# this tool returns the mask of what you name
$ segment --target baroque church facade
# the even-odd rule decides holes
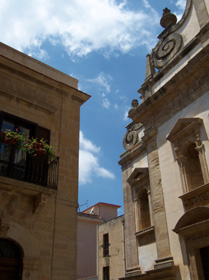
[[[209,268],[208,264],[209,250],[209,126],[209,0],[187,0],[185,11],[181,20],[177,23],[176,16],[165,8],[160,22],[164,30],[158,37],[159,41],[156,46],[146,58],[146,73],[144,82],[139,90],[141,105],[136,98],[132,102],[132,107],[129,112],[129,117],[132,121],[128,126],[123,142],[126,151],[121,155],[119,163],[122,169],[124,199],[125,239],[125,275],[119,279],[128,280],[149,280],[159,279],[198,280],[209,279]],[[111,279],[111,266],[109,279]]]

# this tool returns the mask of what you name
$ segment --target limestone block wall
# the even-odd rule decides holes
[[[55,152],[59,157],[59,179],[58,190],[50,190],[40,186],[0,176],[0,214],[1,224],[6,223],[0,232],[0,238],[10,238],[21,246],[23,253],[23,279],[29,278],[36,280],[75,279],[76,255],[77,213],[78,179],[79,126],[80,118],[80,106],[90,97],[77,90],[77,80],[2,44],[0,48],[0,110],[29,121],[50,130],[50,144],[55,147]],[[34,213],[34,201],[37,197],[40,201]]]
[[[103,267],[109,267],[109,279],[113,280],[117,280],[117,279],[125,276],[125,258],[124,235],[124,217],[120,216],[105,223],[98,226],[98,279],[101,280],[103,279]],[[109,255],[104,257],[103,252],[103,235],[108,233],[109,239]]]
[[[209,157],[208,124],[208,105],[209,100],[208,67],[209,42],[208,38],[209,24],[208,1],[202,0],[187,0],[185,12],[181,20],[175,24],[170,23],[158,37],[159,42],[146,59],[147,64],[145,80],[138,92],[141,94],[142,103],[136,106],[137,100],[132,100],[132,108],[128,113],[133,122],[127,127],[134,136],[137,125],[144,124],[144,135],[140,141],[131,141],[124,147],[128,150],[121,157],[119,164],[122,164],[125,214],[126,256],[126,279],[131,279],[132,275],[137,279],[204,279],[204,274],[206,270],[203,266],[202,248],[209,251],[208,224],[209,211],[208,206],[209,173],[208,166]],[[134,225],[137,229],[137,212],[133,210],[138,205],[146,203],[146,207],[140,209],[141,213],[148,208],[148,199],[152,219],[151,226],[134,233]],[[143,181],[146,175],[141,167],[146,158],[149,175],[149,188],[143,197],[144,201],[140,201],[140,191],[144,186]],[[149,235],[155,238],[148,245],[145,238]],[[166,8],[163,16],[174,17]],[[139,203],[134,203],[135,198],[134,193],[135,189],[139,198]],[[149,265],[145,263],[149,258]]]
[[[167,219],[169,237],[171,249],[171,253],[174,258],[175,264],[179,265],[181,270],[183,279],[187,279],[189,276],[189,272],[188,267],[185,266],[185,260],[183,260],[183,254],[179,254],[180,251],[184,250],[184,254],[186,253],[185,248],[179,238],[179,237],[173,230],[176,224],[185,211],[182,201],[179,197],[184,193],[182,188],[181,177],[179,166],[171,143],[166,140],[166,136],[170,133],[170,131],[174,126],[178,119],[183,118],[199,118],[203,119],[203,124],[201,128],[201,137],[203,141],[205,147],[205,151],[208,167],[208,159],[209,151],[208,147],[209,141],[209,131],[208,127],[209,117],[208,118],[209,110],[208,111],[209,106],[208,91],[202,97],[195,101],[189,106],[185,108],[180,112],[159,128],[158,133],[158,147],[160,166],[165,204]]]

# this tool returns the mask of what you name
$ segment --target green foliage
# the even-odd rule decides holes
[[[33,156],[43,155],[47,155],[50,156],[54,155],[54,150],[52,146],[46,143],[46,142],[43,138],[39,141],[36,139],[27,137],[23,134],[19,133],[18,130],[14,131],[8,130],[3,131],[0,132],[0,143],[3,143],[20,150],[24,151]]]

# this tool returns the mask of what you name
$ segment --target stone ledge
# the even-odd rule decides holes
[[[153,233],[155,229],[154,226],[152,226],[147,228],[146,228],[140,231],[135,233],[136,237],[140,237],[145,235],[148,234]]]
[[[39,185],[33,184],[31,183],[18,180],[2,176],[0,176],[0,181],[1,189],[3,190],[12,192],[17,193],[23,193],[27,195],[36,195],[40,193],[51,195],[55,194],[57,191],[58,190],[50,189],[49,188]]]
[[[122,278],[119,278],[119,280],[160,280],[174,280],[176,279],[175,272],[175,266],[170,266],[172,267],[167,267],[156,269],[151,270],[144,272],[146,273],[135,275],[130,275],[126,274],[126,276]]]

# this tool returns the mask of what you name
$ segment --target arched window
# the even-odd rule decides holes
[[[0,279],[9,280],[18,280],[22,279],[22,251],[20,247],[14,242],[10,240],[2,238],[0,238]]]

